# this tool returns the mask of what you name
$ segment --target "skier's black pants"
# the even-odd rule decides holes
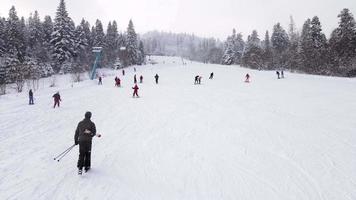
[[[77,165],[78,168],[81,169],[84,167],[86,168],[90,168],[91,164],[91,149],[92,143],[87,141],[80,142],[79,140],[79,157]]]
[[[33,96],[29,96],[29,103],[30,105],[34,104]]]

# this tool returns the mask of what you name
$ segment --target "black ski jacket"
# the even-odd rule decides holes
[[[77,129],[76,129],[74,138],[75,144],[78,144],[80,140],[80,142],[91,142],[93,137],[96,135],[96,127],[94,123],[89,119],[85,118],[85,119],[78,123]]]

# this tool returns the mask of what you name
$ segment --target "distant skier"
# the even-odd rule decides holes
[[[155,81],[157,85],[158,83],[158,81],[159,77],[157,73],[154,77],[155,77]]]
[[[31,88],[29,91],[29,105],[33,105],[34,104],[33,93]]]
[[[121,81],[119,77],[116,82],[117,86],[117,87],[121,87]]]
[[[139,87],[137,85],[136,83],[134,87],[131,88],[135,91],[133,93],[133,97],[136,97],[134,96],[139,97],[138,92]]]
[[[102,85],[102,78],[103,77],[99,76],[99,80],[98,85]]]
[[[122,75],[125,76],[125,70],[123,68],[122,73]]]
[[[211,72],[209,79],[213,79],[214,74],[215,73]]]
[[[54,98],[54,107],[52,108],[55,108],[57,104],[58,107],[60,107],[60,103],[61,99],[59,92],[55,93],[52,97]]]
[[[136,68],[134,66],[134,72],[136,72]]]
[[[202,84],[201,83],[202,76],[199,76],[198,79],[198,84]]]
[[[134,76],[134,84],[138,83],[137,82],[136,73]]]
[[[250,75],[247,73],[245,77],[245,82],[248,82],[246,83],[250,82],[249,78],[250,80]]]
[[[121,82],[120,78],[116,77],[115,78],[115,86],[117,87],[121,87]]]
[[[90,119],[92,115],[91,112],[87,112],[86,111],[84,120],[78,123],[75,133],[74,138],[75,145],[79,145],[79,158],[77,164],[78,170],[78,174],[81,175],[83,167],[86,173],[89,169],[90,171],[91,163],[91,158],[92,138],[95,136],[101,137],[101,135],[100,134],[96,134],[96,127],[95,125]]]
[[[195,80],[194,84],[198,84],[199,82],[199,75],[197,75],[196,77],[195,75]]]
[[[144,82],[143,81],[143,76],[141,74],[140,79],[140,83]]]
[[[284,73],[282,69],[281,74],[281,78],[284,78]]]
[[[276,72],[278,79],[280,79],[280,73],[281,72],[277,71]]]

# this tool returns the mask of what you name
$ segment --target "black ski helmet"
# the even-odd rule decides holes
[[[88,111],[85,113],[85,118],[88,119],[90,119],[92,115],[92,113]]]

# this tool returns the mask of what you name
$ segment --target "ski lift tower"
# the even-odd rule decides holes
[[[102,48],[103,47],[93,47],[92,52],[95,53],[95,59],[93,67],[91,73],[91,77],[90,77],[92,81],[95,77],[95,74],[97,66],[101,56]]]

